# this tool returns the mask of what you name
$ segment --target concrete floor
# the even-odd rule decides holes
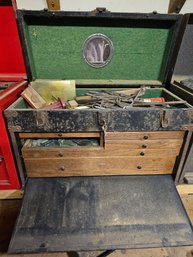
[[[110,256],[111,257],[193,257],[193,246],[189,247],[169,248],[145,249],[141,249],[118,251],[113,252]],[[69,256],[65,253],[60,253],[38,254],[23,254],[17,255],[19,254],[13,255],[12,254],[10,255],[5,253],[1,253],[0,256],[3,257],[67,257]]]

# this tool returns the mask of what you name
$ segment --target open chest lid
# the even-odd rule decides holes
[[[17,81],[26,78],[26,74],[24,62],[18,33],[15,15],[11,1],[12,0],[4,0],[0,2],[0,50],[1,48],[0,55],[0,81]]]
[[[182,35],[181,23],[182,19],[182,15],[153,14],[115,13],[95,11],[91,12],[61,12],[39,11],[32,11],[18,10],[17,13],[21,38],[25,57],[28,76],[30,80],[40,79],[75,80],[78,82],[89,81],[94,84],[100,83],[101,80],[105,83],[126,84],[146,84],[161,85],[170,82]]]
[[[70,251],[87,251],[134,248],[163,247],[189,245],[193,245],[193,230],[175,187],[172,177],[169,175],[150,175],[146,176],[120,176],[88,177],[48,178],[30,178],[27,183],[24,197],[21,209],[9,247],[9,252],[14,253],[45,252]]]

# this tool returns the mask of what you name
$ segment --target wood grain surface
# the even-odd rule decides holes
[[[27,148],[27,147],[22,149],[22,156],[25,158],[43,158],[76,157],[83,157],[87,156],[87,157],[116,156],[141,156],[145,158],[146,156],[149,157],[153,157],[157,156],[162,157],[174,156],[178,155],[180,149],[179,149],[181,145],[177,145],[177,146],[171,149],[169,148],[160,148],[155,150],[147,147],[147,149],[142,148],[130,149],[124,149],[115,147],[111,147],[114,149],[105,149],[101,147],[96,147],[90,148],[86,147],[78,148],[49,148],[41,147]],[[136,144],[135,147],[137,146]]]
[[[129,140],[127,139],[133,140],[152,139],[176,139],[183,138],[185,132],[183,131],[161,131],[157,132],[125,132],[124,133],[120,132],[110,132],[106,134],[106,139],[109,140]]]
[[[110,132],[105,135],[104,145],[100,142],[100,146],[88,147],[31,147],[31,142],[29,138],[33,139],[35,134],[36,134],[36,137],[49,138],[57,138],[60,136],[63,138],[72,138],[85,137],[87,138],[98,137],[102,143],[102,133],[94,132],[85,133],[32,133],[21,133],[20,138],[28,138],[22,149],[22,154],[24,161],[27,174],[30,177],[79,176],[119,175],[148,174],[170,174],[175,172],[174,167],[183,142],[184,132],[182,131],[166,131],[164,132]]]
[[[171,156],[162,158],[158,157],[126,157],[120,156],[118,157],[97,157],[93,158],[89,157],[53,158],[43,158],[45,159],[37,158],[25,158],[25,166],[29,177],[44,177],[67,176],[87,176],[110,175],[122,175],[145,174],[172,174],[173,168],[176,158],[175,156]]]

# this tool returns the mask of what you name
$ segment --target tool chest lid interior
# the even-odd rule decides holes
[[[182,15],[152,14],[139,14],[113,13],[107,12],[103,13],[91,12],[64,12],[28,11],[18,10],[17,14],[22,44],[25,55],[28,76],[30,80],[41,79],[66,79],[100,81],[133,81],[130,83],[136,83],[164,84],[170,81],[178,50],[181,36],[181,32],[180,27],[182,19]]]

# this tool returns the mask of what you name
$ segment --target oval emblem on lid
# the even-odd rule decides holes
[[[83,54],[84,58],[88,65],[89,65],[95,68],[101,68],[105,66],[111,61],[113,54],[113,46],[112,42],[106,35],[102,34],[93,34],[87,38],[84,44],[83,50]]]

